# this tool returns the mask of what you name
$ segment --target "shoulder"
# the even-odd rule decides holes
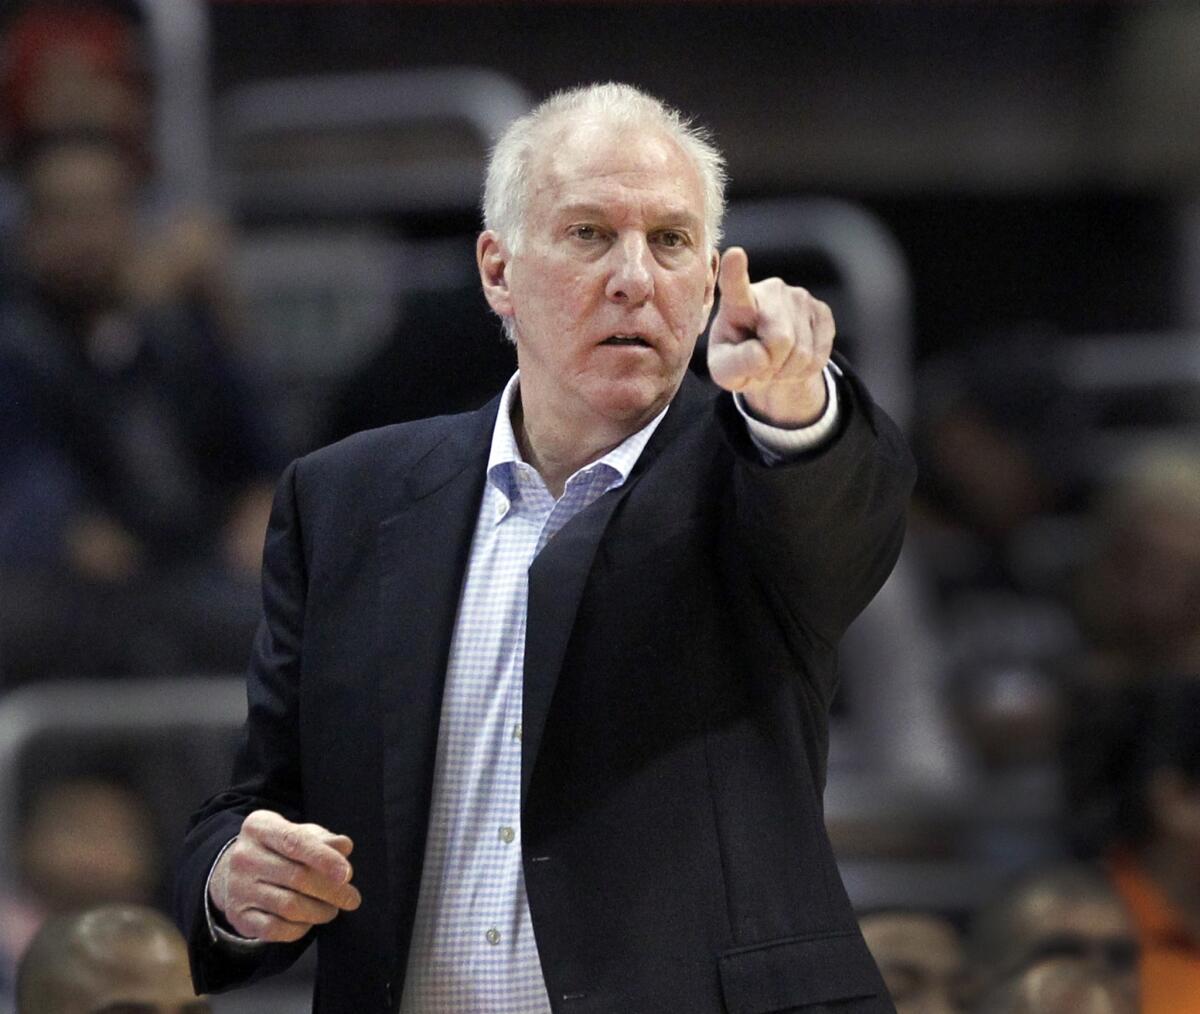
[[[414,484],[419,487],[430,475],[453,474],[478,460],[482,473],[499,399],[476,411],[395,424],[356,433],[296,460],[285,475],[284,481],[294,483],[297,498],[303,507],[331,506],[351,514],[385,512],[398,501],[410,495]]]
[[[428,450],[467,428],[474,413],[464,413],[401,423],[360,431],[305,455],[296,461],[297,470],[304,473],[329,474],[387,463],[397,466],[416,463]]]

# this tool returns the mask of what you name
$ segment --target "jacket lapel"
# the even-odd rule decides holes
[[[561,670],[580,603],[590,575],[595,554],[615,511],[660,453],[673,441],[686,423],[707,406],[703,385],[689,374],[624,485],[605,494],[569,521],[540,552],[530,568],[524,670],[521,796],[523,810],[558,678]]]
[[[396,466],[401,473],[390,480],[390,488],[399,488],[395,510],[377,529],[378,591],[375,641],[379,647],[379,712],[383,725],[383,792],[392,906],[398,938],[392,954],[407,954],[422,867],[412,859],[423,855],[431,794],[445,671],[462,582],[483,486],[490,434],[498,402],[494,402],[467,418],[414,464]]]

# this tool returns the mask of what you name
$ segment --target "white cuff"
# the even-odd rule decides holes
[[[237,840],[236,836],[228,841],[218,854],[206,879],[204,891],[204,900],[207,925],[212,942],[216,943],[238,952],[251,952],[267,945],[267,941],[244,937],[224,929],[216,924],[210,893],[211,880],[217,864],[229,847]]]
[[[734,394],[734,403],[746,422],[750,437],[762,456],[766,464],[776,464],[788,458],[813,449],[823,443],[832,435],[838,420],[838,394],[834,374],[842,372],[835,363],[829,363],[823,371],[826,389],[826,406],[821,416],[809,425],[793,429],[777,427],[755,418],[751,415],[740,394]]]

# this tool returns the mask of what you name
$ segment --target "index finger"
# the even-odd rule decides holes
[[[719,265],[718,284],[722,307],[747,309],[756,312],[757,304],[752,291],[748,268],[748,256],[742,247],[730,247],[721,256]]]
[[[264,811],[255,822],[252,832],[263,847],[295,862],[318,871],[338,883],[349,881],[352,869],[345,856],[349,850],[350,839],[336,835],[317,824],[295,824],[276,814]]]

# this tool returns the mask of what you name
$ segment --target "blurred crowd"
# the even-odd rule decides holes
[[[902,1014],[1104,1014],[1200,1012],[1200,451],[1195,441],[1150,441],[1106,470],[1080,465],[1091,419],[1038,336],[1011,337],[946,353],[920,366],[912,438],[922,468],[905,560],[921,596],[939,670],[930,683],[954,745],[956,773],[975,785],[1049,771],[1060,788],[1051,843],[984,842],[1011,876],[988,902],[931,907],[904,903],[863,913],[861,926]],[[11,6],[0,23],[0,109],[4,159],[0,212],[0,693],[64,680],[232,673],[243,667],[258,616],[257,570],[273,482],[289,455],[309,449],[284,440],[271,388],[250,369],[249,335],[227,267],[238,236],[213,209],[155,207],[154,95],[144,14],[132,0],[31,0]],[[165,828],[157,795],[126,757],[116,765],[90,758],[30,773],[21,788],[8,876],[0,894],[0,992],[26,1012],[86,1009],[44,1004],[54,990],[81,991],[113,963],[161,983],[181,978],[184,961],[170,927],[152,912],[165,896]],[[481,405],[506,379],[512,355],[477,298],[413,304],[378,353],[336,391],[310,443],[326,442],[361,427]],[[883,683],[889,672],[846,668],[847,684]],[[453,353],[407,338],[438,333],[458,336]],[[152,959],[162,966],[151,974],[127,966]],[[165,999],[191,1014],[208,1008]]]

